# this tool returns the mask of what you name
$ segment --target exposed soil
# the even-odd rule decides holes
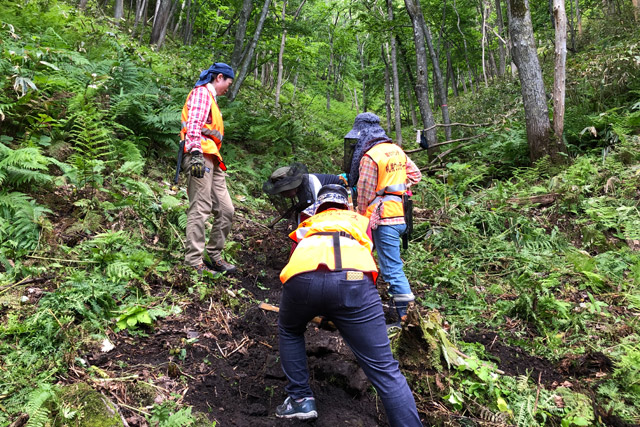
[[[139,407],[171,398],[193,406],[195,412],[202,412],[222,426],[290,426],[311,424],[318,426],[387,426],[383,408],[353,356],[336,331],[327,331],[310,323],[306,337],[311,382],[317,401],[319,417],[316,421],[306,422],[277,419],[274,414],[276,406],[284,401],[286,380],[279,361],[276,312],[261,310],[257,305],[241,306],[230,309],[238,299],[229,293],[249,295],[255,300],[278,305],[281,286],[279,272],[285,264],[291,247],[284,229],[272,231],[241,217],[234,225],[233,239],[242,242],[242,248],[237,257],[239,271],[229,278],[215,279],[219,292],[201,302],[195,293],[193,300],[182,308],[182,313],[155,322],[155,328],[144,336],[130,336],[125,330],[111,338],[116,348],[107,353],[96,351],[87,355],[87,362],[105,371],[113,378],[129,378],[137,374],[137,380],[120,383],[94,380],[98,387],[119,404],[130,426],[146,425],[143,417],[127,407]],[[140,392],[139,384],[150,383],[154,384],[147,396]],[[180,273],[188,283],[188,274]]]
[[[181,313],[157,320],[153,329],[135,337],[125,330],[109,337],[116,348],[106,353],[97,348],[83,356],[91,367],[86,370],[71,368],[69,381],[87,381],[118,404],[129,426],[148,426],[143,415],[155,404],[170,400],[189,405],[221,426],[384,426],[388,426],[382,405],[337,331],[328,331],[310,323],[306,336],[311,383],[316,397],[319,414],[317,421],[304,422],[278,419],[274,414],[276,406],[284,401],[286,380],[279,362],[276,312],[260,309],[257,304],[262,301],[278,306],[281,286],[278,276],[292,249],[282,222],[274,231],[244,217],[242,212],[238,212],[231,238],[242,245],[236,256],[239,271],[230,277],[204,278],[214,290],[201,298],[188,270],[177,266],[172,273],[173,279],[171,284],[159,277],[148,277],[149,292],[164,295],[173,286],[172,292],[179,292],[192,298],[181,307]],[[509,375],[529,375],[547,386],[558,385],[571,376],[588,375],[607,363],[599,357],[568,362],[556,368],[549,361],[524,354],[521,349],[503,344],[493,331],[467,333],[465,340],[484,344],[488,354],[494,356],[499,368]],[[443,407],[439,397],[429,394],[415,396],[424,425],[451,423],[456,415]],[[432,384],[440,390],[444,373],[430,372],[407,365],[402,365],[414,391],[416,382]]]

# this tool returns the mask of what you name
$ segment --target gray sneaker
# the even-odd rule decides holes
[[[292,399],[291,397],[287,397],[282,405],[277,406],[275,414],[278,418],[294,418],[303,420],[317,418],[318,414],[317,413],[315,399],[312,397],[308,397],[297,400]]]

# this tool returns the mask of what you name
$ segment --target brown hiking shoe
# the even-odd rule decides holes
[[[203,262],[196,266],[192,266],[193,269],[201,276],[202,276],[203,272],[206,271],[211,274],[214,275],[218,273],[218,272],[210,268]]]
[[[206,266],[212,269],[217,272],[225,272],[232,273],[238,270],[236,266],[227,262],[222,259],[216,260],[211,261],[205,260],[204,262]]]

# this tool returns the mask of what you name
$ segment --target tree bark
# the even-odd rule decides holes
[[[393,27],[390,33],[390,42],[391,66],[393,82],[393,95],[395,119],[395,125],[396,137],[395,141],[397,145],[402,146],[401,118],[400,101],[400,89],[397,62],[396,39]],[[389,21],[393,23],[394,18],[393,15],[393,9],[392,0],[387,0],[387,4]]]
[[[499,54],[499,58],[498,75],[501,79],[505,75],[506,69],[506,49],[504,40],[506,36],[504,32],[504,23],[502,15],[501,0],[495,0],[496,14],[496,22],[497,20],[499,39],[498,38]]]
[[[553,162],[559,162],[563,160],[561,154],[561,141],[555,138],[552,131],[548,113],[545,90],[542,77],[542,73],[536,51],[536,44],[534,38],[528,0],[508,0],[510,4],[509,13],[509,29],[513,44],[513,58],[519,73],[525,116],[527,135],[531,162],[535,162],[548,154]]]
[[[367,111],[366,81],[367,79],[365,63],[365,56],[364,47],[367,40],[370,34],[367,34],[364,40],[360,41],[359,35],[356,35],[357,46],[359,55],[361,71],[362,75],[362,102],[363,112]]]
[[[255,50],[265,22],[271,0],[265,0],[263,6],[254,34],[244,54],[236,72],[236,76],[227,96],[231,102],[235,99],[241,86],[247,75],[249,66],[253,58]]]
[[[458,96],[457,79],[452,66],[451,59],[450,51],[448,42],[446,42],[445,45],[446,54],[447,58],[447,65],[448,73],[450,76],[452,89],[453,91],[453,95],[457,97]],[[451,138],[446,138],[449,139]]]
[[[421,9],[420,0],[415,0],[418,17],[421,23],[425,39],[429,52],[433,66],[434,84],[437,91],[434,91],[434,104],[436,104],[435,100],[438,98],[440,102],[439,106],[441,108],[444,124],[449,124],[450,120],[448,108],[448,99],[439,63],[438,56],[433,46],[430,29],[425,20]],[[445,135],[447,140],[451,139],[451,129],[448,125],[445,129]]]
[[[640,12],[640,0],[632,0],[634,15],[635,22],[639,20]]]
[[[553,0],[553,8],[555,23],[555,65],[554,88],[554,104],[553,125],[555,134],[558,139],[562,140],[563,132],[565,104],[566,55],[567,55],[566,43],[567,35],[567,21],[564,0]]]
[[[406,8],[411,20],[412,24],[416,54],[417,74],[415,89],[418,104],[422,119],[423,128],[429,130],[424,133],[429,145],[437,143],[437,136],[435,128],[435,121],[429,100],[428,83],[428,73],[424,35],[421,25],[417,18],[418,14],[416,5],[413,0],[404,0]],[[429,156],[433,155],[430,151]]]
[[[392,125],[391,122],[391,99],[390,76],[388,59],[388,43],[385,43],[384,46],[381,46],[381,56],[385,66],[384,69],[384,86],[385,98],[386,120],[387,124],[386,128],[387,134],[391,134]]]
[[[82,11],[84,11],[86,10],[86,6],[88,2],[88,0],[80,0],[78,5],[78,9]]]
[[[162,45],[166,36],[166,32],[172,16],[176,9],[178,3],[171,0],[159,0],[159,5],[156,9],[156,14],[153,25],[150,40],[150,44],[156,44],[159,50]]]
[[[241,62],[241,61],[248,20],[251,14],[253,5],[252,0],[243,0],[236,29],[234,43],[234,47],[229,64],[235,71]]]
[[[280,106],[280,100],[281,90],[283,83],[283,59],[286,41],[287,34],[286,19],[286,8],[287,0],[283,0],[282,15],[281,15],[283,27],[283,32],[281,37],[281,41],[280,48],[278,56],[278,68],[276,88],[275,95],[275,107],[277,111]],[[293,23],[297,19],[299,15],[306,0],[302,0],[295,13],[293,17]]]
[[[119,22],[122,18],[124,14],[124,1],[122,0],[115,0],[114,9],[114,19]]]

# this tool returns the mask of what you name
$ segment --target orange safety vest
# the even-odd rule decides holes
[[[407,156],[401,148],[395,144],[391,143],[380,143],[369,150],[365,155],[371,158],[377,165],[377,177],[376,196],[370,203],[364,215],[370,217],[380,202],[383,202],[381,218],[386,218],[403,217],[404,213],[402,199],[402,195],[406,193],[407,189],[407,176],[406,172]]]
[[[293,240],[298,243],[288,263],[281,272],[280,277],[281,282],[285,283],[292,277],[298,274],[317,270],[321,266],[326,266],[330,271],[352,270],[372,273],[374,284],[377,277],[377,268],[371,252],[373,247],[373,243],[367,234],[368,222],[367,218],[353,211],[329,209],[311,217],[303,222],[288,236]]]
[[[227,170],[224,164],[219,150],[221,146],[224,134],[224,126],[221,112],[214,97],[207,88],[207,90],[211,98],[211,118],[210,123],[205,123],[201,129],[201,147],[204,154],[212,154],[218,158],[222,170]],[[186,136],[189,110],[187,106],[190,98],[193,93],[193,89],[188,96],[183,107],[181,116],[182,124],[180,135],[181,140],[184,140]],[[187,152],[186,144],[185,146],[185,152]]]

